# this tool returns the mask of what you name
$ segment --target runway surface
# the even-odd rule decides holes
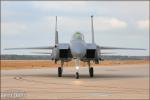
[[[75,79],[75,72],[76,72],[75,68],[64,67],[63,73],[63,77],[57,77],[57,67],[55,68],[51,68],[29,69],[7,70],[2,70],[1,73],[1,97],[4,98],[13,98],[34,99],[148,99],[149,97],[149,65],[147,64],[143,64],[141,65],[131,65],[109,66],[100,66],[94,67],[94,70],[95,74],[93,78],[90,78],[89,75],[88,67],[81,67],[79,73],[80,73],[80,77],[79,79]]]

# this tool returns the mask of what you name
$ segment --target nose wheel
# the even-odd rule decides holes
[[[79,59],[75,59],[76,70],[75,77],[77,79],[79,79],[79,73],[80,61]]]
[[[89,69],[89,73],[90,77],[93,77],[94,75],[94,71],[93,67],[90,67]]]
[[[79,79],[79,72],[76,72],[76,77],[75,75],[76,79]]]

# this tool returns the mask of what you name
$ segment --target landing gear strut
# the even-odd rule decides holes
[[[58,67],[58,77],[62,77],[62,68],[60,67]]]
[[[91,77],[95,76],[94,75],[94,71],[93,67],[91,67],[90,61],[88,61],[89,71],[90,78]]]
[[[89,68],[89,71],[90,77],[93,77],[93,73],[94,73],[93,67]]]
[[[75,60],[76,70],[77,70],[75,75],[76,79],[79,79],[79,69],[80,63],[79,59],[77,59]]]
[[[62,60],[61,62],[61,67],[58,67],[58,77],[62,77],[63,67],[64,62]]]

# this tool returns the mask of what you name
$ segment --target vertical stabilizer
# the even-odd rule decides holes
[[[94,37],[94,33],[93,20],[93,16],[91,16],[91,28],[92,38],[92,42],[94,45],[95,42]]]
[[[59,40],[58,42],[58,37],[57,24],[57,17],[56,15],[56,19],[55,28],[55,45],[58,44]]]

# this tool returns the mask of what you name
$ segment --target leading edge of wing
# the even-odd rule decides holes
[[[31,47],[19,48],[6,48],[3,50],[15,50],[28,49],[53,49],[55,47],[53,46],[43,46],[39,47]]]
[[[39,54],[44,54],[51,55],[53,53],[47,52],[32,52],[30,53]]]
[[[139,48],[127,48],[119,47],[115,47],[103,46],[98,46],[98,48],[103,49],[109,50],[110,49],[114,49],[127,50],[145,50],[147,49]]]

